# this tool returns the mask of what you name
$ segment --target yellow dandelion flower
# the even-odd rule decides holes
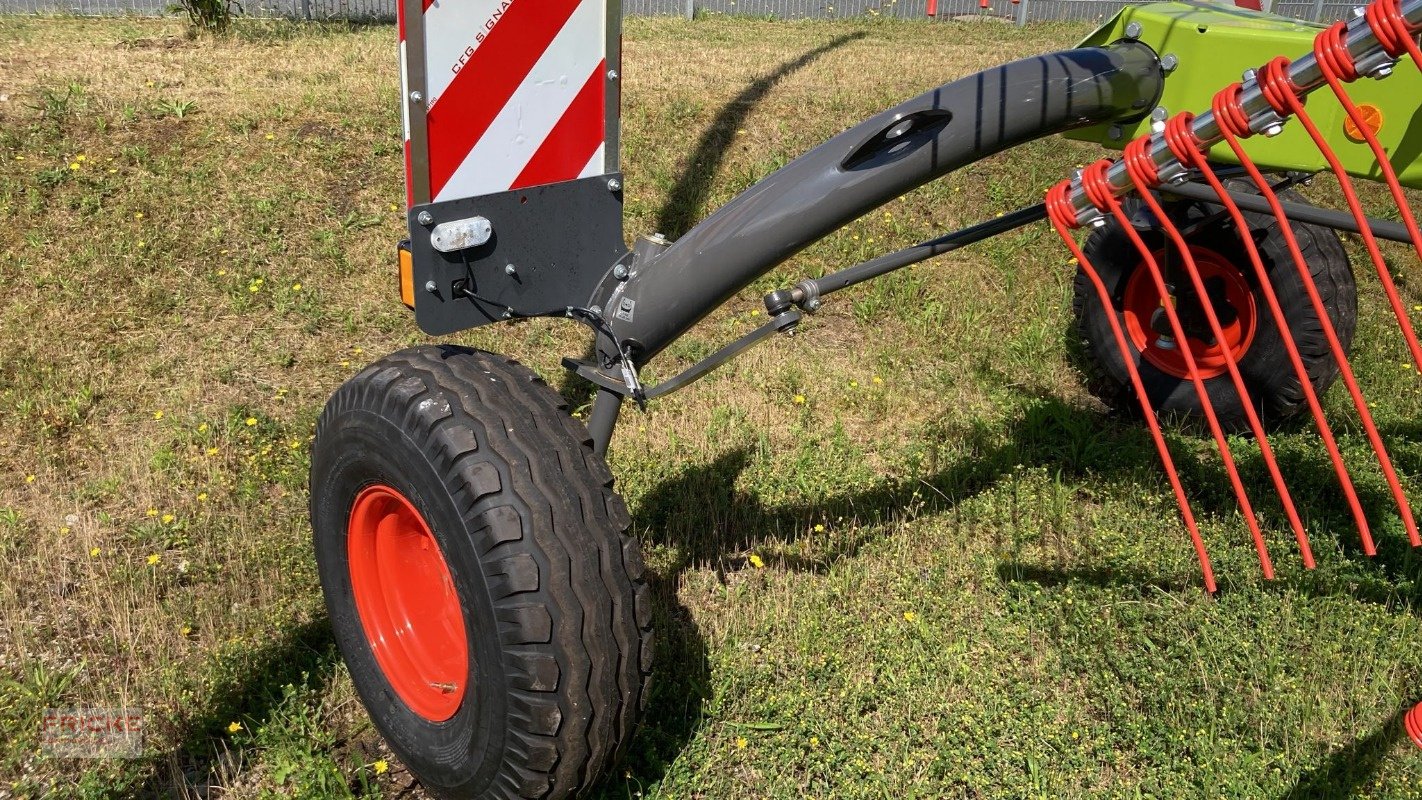
[[[216,273],[217,276],[222,277],[220,276],[225,276],[227,274],[227,270],[225,269],[219,269]]]
[[[743,737],[737,737],[735,743],[737,748],[742,749],[746,748],[748,745],[748,741]]]
[[[72,171],[78,171],[82,166],[77,162],[73,162],[69,164],[69,169]]]
[[[135,212],[134,217],[135,220],[142,220],[145,216],[143,212]]]
[[[292,285],[291,289],[295,292],[300,292],[303,287],[301,283],[297,282]]]
[[[811,748],[817,748],[819,744],[820,739],[819,741],[818,737],[812,736],[809,741]]]
[[[157,565],[161,560],[161,556],[158,554],[150,554],[147,558],[147,564],[151,566]]]
[[[161,520],[164,524],[170,524],[175,521],[175,517],[172,513],[162,515]]]
[[[227,731],[230,733],[235,733],[244,729],[241,723],[234,721],[227,726]]]
[[[849,382],[849,386],[852,390],[854,388],[858,388],[859,384],[858,384],[857,380],[852,380]]]
[[[204,433],[208,431],[209,427],[207,423],[203,423],[198,426],[197,431],[200,433]]]
[[[793,397],[793,402],[798,405],[803,405],[806,401],[806,397],[802,394],[798,394]]]
[[[380,775],[386,773],[389,768],[388,761],[381,759],[373,762],[372,767],[375,774]]]
[[[205,451],[207,456],[216,456],[219,452],[219,448],[215,447],[210,447]]]
[[[25,477],[25,481],[27,484],[31,484],[35,482],[37,476],[30,474]]]
[[[159,511],[155,508],[148,508],[145,514],[149,517],[156,517],[159,515]]]
[[[258,421],[255,417],[249,417],[244,420],[246,426],[251,427],[256,425]]]
[[[196,499],[200,502],[206,502],[210,495],[206,492],[201,492],[196,495]]]
[[[879,376],[873,376],[872,383],[876,385],[880,385],[883,384],[883,379]]]
[[[180,627],[179,631],[181,636],[186,636],[191,634],[192,630],[191,626],[185,624]]]
[[[903,616],[904,620],[911,623],[916,621],[917,617],[916,613],[912,611],[904,611]]]
[[[91,557],[98,557],[102,551],[100,547],[94,547],[90,549],[89,553]]]
[[[765,565],[763,560],[758,554],[751,554],[748,559],[750,564],[757,569],[763,569]]]
[[[144,241],[140,241],[136,244],[138,249],[142,249],[146,246],[146,242]]]
[[[75,159],[78,162],[84,162],[87,160],[87,156],[83,154],[78,154]]]
[[[398,211],[399,207],[396,203],[389,203],[389,209],[393,212]]]
[[[339,363],[341,367],[349,367],[351,363],[349,360],[343,360]]]
[[[825,526],[821,523],[814,526],[814,532],[825,532]]]
[[[359,347],[355,347],[352,352],[356,355],[364,354],[363,348]]]
[[[274,140],[275,137],[274,134],[269,133],[264,136],[265,140],[270,141]]]
[[[156,420],[161,420],[164,416],[164,411],[160,409],[153,412],[153,418]]]
[[[753,309],[750,313],[750,317],[758,317],[761,313],[759,309]]]
[[[250,284],[248,288],[250,293],[255,293],[259,292],[261,288],[260,284],[252,283],[254,284]]]
[[[64,526],[59,528],[59,533],[62,535],[68,535],[71,531],[70,527]]]

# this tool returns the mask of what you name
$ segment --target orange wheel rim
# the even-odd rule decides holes
[[[1250,347],[1257,329],[1257,318],[1254,296],[1242,273],[1220,254],[1200,246],[1190,244],[1190,250],[1203,282],[1218,280],[1223,282],[1223,302],[1234,310],[1234,320],[1228,324],[1221,323],[1224,336],[1222,342],[1207,343],[1191,337],[1188,342],[1201,378],[1209,379],[1226,372],[1225,346],[1238,364]],[[1162,371],[1181,379],[1190,379],[1183,355],[1172,337],[1161,336],[1150,323],[1161,302],[1154,280],[1142,263],[1129,277],[1123,297],[1124,327],[1135,348],[1141,353],[1143,359]]]
[[[372,485],[361,491],[354,500],[348,523],[348,559],[353,595],[361,624],[379,667],[401,700],[417,715],[433,723],[450,719],[462,705],[469,676],[468,644],[461,607],[447,563],[427,522],[404,495],[387,485]]]

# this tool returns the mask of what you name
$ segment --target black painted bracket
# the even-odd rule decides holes
[[[628,253],[623,238],[621,175],[613,174],[494,194],[414,206],[408,216],[413,264],[416,319],[421,329],[431,335],[442,335],[518,317],[554,315],[564,316],[567,308],[586,309],[597,286],[612,267]]]

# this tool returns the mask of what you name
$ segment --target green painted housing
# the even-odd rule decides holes
[[[1082,45],[1097,46],[1125,38],[1127,24],[1141,25],[1139,40],[1153,48],[1162,57],[1173,53],[1179,65],[1166,79],[1160,104],[1172,114],[1182,111],[1207,112],[1214,94],[1228,84],[1240,80],[1244,70],[1257,67],[1280,54],[1294,59],[1312,51],[1313,38],[1324,26],[1211,3],[1167,2],[1125,8],[1085,40]],[[1380,80],[1362,78],[1347,87],[1355,103],[1374,106],[1382,115],[1378,137],[1404,184],[1422,189],[1422,73],[1406,59],[1390,77]],[[1308,96],[1306,107],[1350,174],[1367,179],[1380,179],[1378,164],[1366,142],[1350,139],[1343,128],[1347,115],[1326,86]],[[1327,168],[1323,157],[1302,126],[1291,121],[1277,138],[1252,137],[1244,142],[1246,152],[1259,166],[1273,170],[1321,171]],[[1150,131],[1148,118],[1134,125],[1116,126],[1094,126],[1066,134],[1072,138],[1120,149],[1131,140]],[[1211,159],[1227,163],[1237,162],[1228,146],[1221,143],[1211,150]]]

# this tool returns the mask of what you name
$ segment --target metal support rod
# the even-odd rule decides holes
[[[1355,15],[1348,23],[1345,41],[1349,55],[1358,63],[1361,58],[1364,72],[1384,62],[1376,59],[1383,55],[1377,39],[1363,17]],[[1291,82],[1307,94],[1326,84],[1314,53],[1310,52],[1291,62],[1288,71]],[[1240,98],[1244,111],[1252,118],[1272,111],[1258,82],[1252,80],[1245,83]],[[1223,139],[1220,127],[1212,111],[1205,111],[1194,118],[1192,131],[1208,148]],[[1082,189],[1080,179],[1075,179],[1069,198],[1077,213],[1077,222],[1084,224],[1099,214]],[[1124,162],[1119,160],[1108,170],[1107,177],[1113,192],[1119,196],[1127,193],[1133,185]],[[1177,162],[1160,132],[1151,135],[1149,155],[1158,168]],[[1403,0],[1401,10],[1409,24],[1422,25],[1422,0]]]
[[[1027,5],[1029,0],[1019,0],[1015,5],[1015,22],[1018,27],[1025,27],[1028,20]]]
[[[862,263],[822,277],[805,281],[797,286],[797,290],[811,283],[811,291],[806,293],[821,297],[940,255],[1009,231],[1021,228],[1046,218],[1046,203],[1039,203],[1004,215]]]
[[[599,386],[597,391],[587,425],[594,444],[594,451],[599,457],[606,454],[620,410],[623,399],[622,395]]]
[[[1286,216],[1290,220],[1327,227],[1354,233],[1361,232],[1354,217],[1349,213],[1308,205],[1280,201]],[[1165,184],[1157,188],[1162,192],[1213,205],[1223,205],[1212,188],[1198,183]],[[1411,243],[1411,238],[1405,226],[1399,223],[1384,220],[1368,218],[1369,228],[1377,238],[1402,243]],[[1266,200],[1261,196],[1230,191],[1228,196],[1243,209],[1254,212],[1272,215],[1272,210]]]

